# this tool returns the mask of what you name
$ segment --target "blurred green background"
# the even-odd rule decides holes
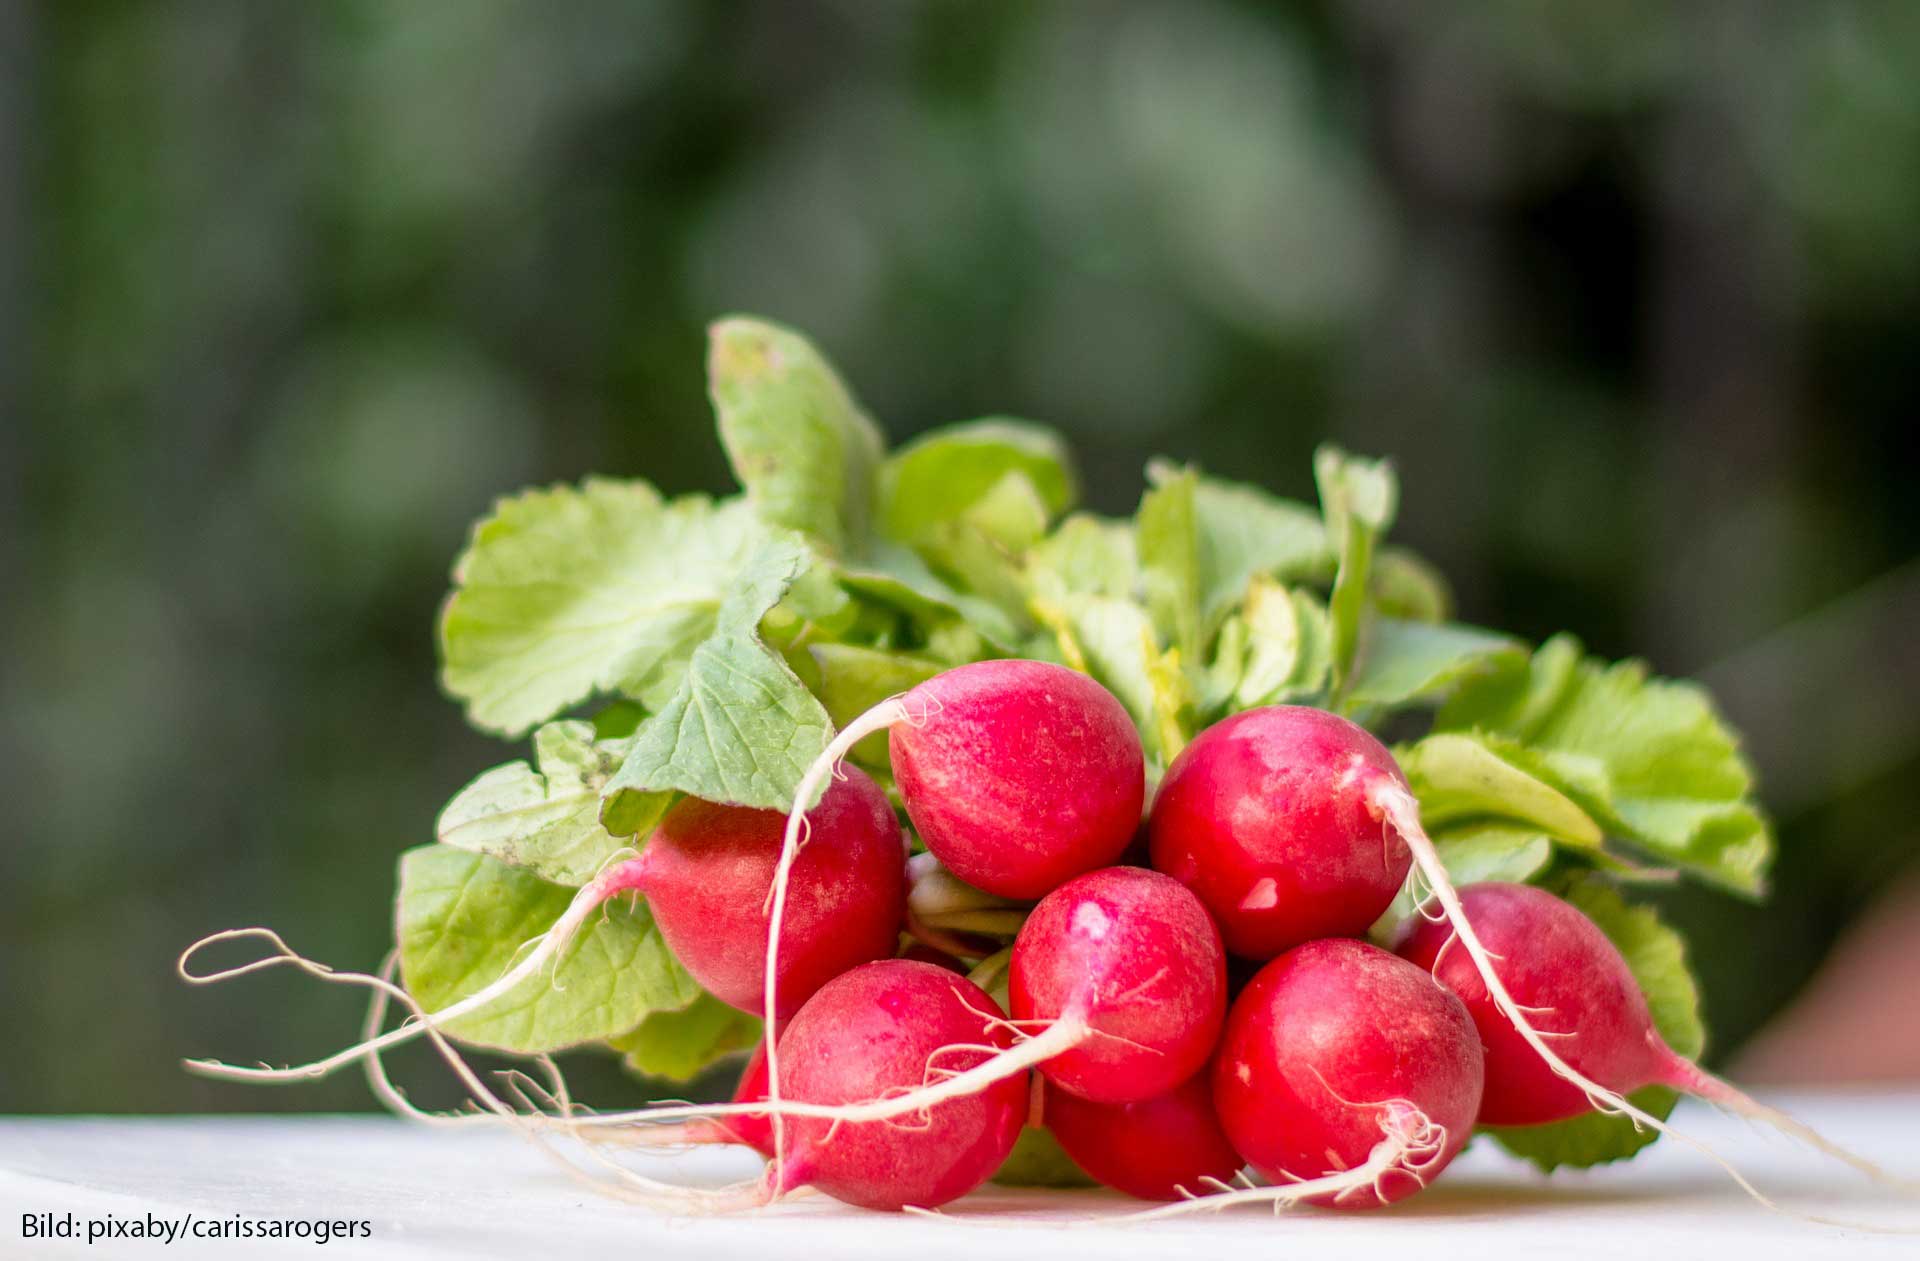
[[[350,1037],[359,1001],[288,974],[192,992],[172,978],[174,954],[204,931],[266,921],[314,957],[365,968],[387,949],[394,861],[473,772],[517,754],[469,732],[436,687],[431,622],[467,523],[505,491],[593,471],[645,475],[672,492],[728,486],[702,388],[703,324],[732,309],[778,317],[816,336],[896,440],[936,423],[997,411],[1053,422],[1072,437],[1096,508],[1130,512],[1154,452],[1310,499],[1309,450],[1324,437],[1397,459],[1407,488],[1399,531],[1455,579],[1466,618],[1536,636],[1571,627],[1599,651],[1706,678],[1750,739],[1785,846],[1769,910],[1679,888],[1659,896],[1692,938],[1720,1054],[1734,1048],[1802,987],[1843,928],[1912,861],[1920,840],[1920,495],[1920,4],[1234,3],[481,2],[0,4],[0,790],[10,815],[0,855],[0,1111],[367,1108],[357,1079],[273,1092],[188,1079],[181,1055],[299,1059]]]

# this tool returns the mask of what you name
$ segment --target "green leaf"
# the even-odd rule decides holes
[[[515,736],[596,693],[623,693],[653,710],[674,693],[694,648],[710,634],[723,599],[767,534],[741,501],[716,505],[697,495],[666,504],[648,484],[589,478],[580,486],[530,490],[501,501],[476,527],[454,570],[455,586],[438,623],[443,685],[465,704],[470,722],[489,731]]]
[[[803,337],[778,325],[745,316],[720,320],[709,329],[709,388],[728,458],[755,511],[767,523],[799,531],[836,557],[858,551],[868,535],[878,468],[885,441],[824,357]]]
[[[1191,469],[1167,471],[1141,499],[1135,527],[1145,601],[1162,640],[1180,649],[1189,659],[1198,659],[1202,631],[1199,548],[1195,501],[1198,477]]]
[[[1202,671],[1195,703],[1197,708],[1196,721],[1202,726],[1208,725],[1224,714],[1241,683],[1248,663],[1248,631],[1246,619],[1237,613],[1224,620],[1216,638],[1212,658]]]
[[[437,824],[440,842],[530,869],[544,879],[576,887],[589,881],[621,845],[600,823],[601,790],[625,757],[628,740],[595,741],[592,724],[565,720],[540,727],[534,735],[534,765],[519,760],[489,769],[462,789],[443,810]]]
[[[1068,594],[1089,594],[1121,599],[1131,599],[1141,584],[1141,567],[1133,525],[1084,513],[1070,516],[1049,537],[1030,550],[1026,562],[1030,591],[1041,598],[1057,601]]]
[[[1022,552],[1044,537],[1051,517],[1049,506],[1034,483],[1023,473],[1016,471],[1007,474],[953,519],[934,529],[935,538],[958,526],[965,526],[966,534],[1004,553]]]
[[[1397,508],[1398,486],[1389,463],[1353,457],[1328,444],[1315,453],[1315,474],[1321,498],[1326,534],[1338,555],[1338,566],[1328,604],[1332,631],[1332,676],[1336,692],[1344,692],[1352,672],[1367,611],[1367,599],[1376,544],[1392,523]]]
[[[1380,550],[1374,559],[1372,579],[1372,594],[1375,605],[1383,615],[1423,622],[1442,622],[1450,616],[1453,603],[1451,592],[1443,576],[1426,561],[1404,548],[1388,547]]]
[[[958,593],[942,579],[935,575],[918,555],[906,547],[882,542],[872,547],[857,560],[840,566],[840,581],[853,592],[893,608],[917,622],[930,625],[964,617]]]
[[[844,726],[882,701],[909,690],[944,670],[942,664],[918,656],[844,644],[815,644],[807,650],[818,670],[815,692],[836,728]],[[884,767],[888,765],[888,745],[886,733],[878,731],[854,746],[853,759],[868,765]]]
[[[1484,881],[1526,882],[1546,870],[1553,856],[1552,838],[1536,830],[1504,824],[1477,823],[1438,833],[1432,839],[1452,882],[1457,886]],[[1392,929],[1414,911],[1413,890],[1420,885],[1411,873],[1408,881],[1377,925],[1374,936],[1386,940]]]
[[[1020,556],[1046,534],[1048,510],[1031,481],[1021,472],[1013,470],[955,518],[933,526],[916,548],[937,569],[955,578],[959,589],[1000,609],[1010,626],[1026,625],[1025,586]],[[957,596],[955,602],[966,608],[966,596]]]
[[[661,819],[682,794],[672,791],[649,792],[611,788],[613,781],[609,780],[609,787],[602,796],[599,811],[600,825],[608,835],[626,840],[632,838],[643,839],[650,835]]]
[[[1705,1029],[1700,1015],[1697,989],[1689,969],[1683,940],[1648,908],[1629,905],[1601,879],[1580,876],[1562,894],[1595,922],[1622,952],[1647,999],[1659,1034],[1674,1051],[1691,1060],[1699,1057],[1705,1047]],[[1505,1148],[1549,1172],[1561,1166],[1584,1168],[1629,1157],[1659,1138],[1655,1131],[1637,1131],[1628,1118],[1593,1113],[1545,1126],[1489,1128],[1488,1132]],[[1635,1104],[1663,1120],[1670,1114],[1678,1095],[1665,1087],[1652,1087],[1628,1096]]]
[[[1436,717],[1437,730],[1492,732],[1530,750],[1567,785],[1610,836],[1733,890],[1754,897],[1762,892],[1773,846],[1770,828],[1752,799],[1753,777],[1734,736],[1719,717],[1705,691],[1695,684],[1651,678],[1644,663],[1632,661],[1611,665],[1584,657],[1577,641],[1562,635],[1542,646],[1524,667],[1498,672],[1464,685]]]
[[[1390,709],[1435,700],[1476,674],[1521,663],[1527,654],[1522,644],[1508,636],[1460,624],[1412,621],[1383,616],[1371,619],[1363,630],[1357,659],[1343,697],[1343,709],[1349,712],[1368,707]]]
[[[1564,844],[1595,850],[1605,837],[1599,824],[1553,780],[1557,779],[1532,749],[1486,734],[1440,733],[1396,751],[1396,757],[1420,804],[1421,816],[1431,830],[1444,830],[1462,821],[1499,820],[1526,825]]]
[[[1032,488],[1048,520],[1069,510],[1077,496],[1077,481],[1066,446],[1058,434],[1050,428],[1007,418],[989,418],[935,429],[904,446],[882,465],[879,478],[882,527],[891,538],[913,545],[931,538],[939,527],[960,518],[1012,474],[1019,474]]]
[[[1249,589],[1243,617],[1247,646],[1244,666],[1234,694],[1235,704],[1242,709],[1303,699],[1320,693],[1326,685],[1331,659],[1331,635],[1327,610],[1312,593],[1256,579]]]
[[[807,550],[791,536],[768,542],[742,576],[720,612],[713,636],[696,648],[678,692],[637,730],[628,757],[608,784],[602,818],[605,823],[631,809],[624,794],[677,791],[715,802],[787,810],[808,765],[824,750],[832,728],[826,712],[782,658],[758,638],[757,625],[808,562]]]
[[[1335,556],[1319,514],[1305,505],[1281,499],[1258,487],[1202,476],[1193,483],[1193,500],[1201,644],[1207,644],[1233,608],[1245,599],[1251,579],[1261,575],[1286,584],[1324,581],[1333,576]],[[1183,475],[1175,466],[1157,461],[1148,467],[1149,482],[1158,487]]]
[[[815,634],[838,635],[850,630],[859,617],[859,606],[839,581],[837,565],[823,557],[816,558],[801,572],[773,612],[762,623],[763,635],[773,622],[783,618],[792,623],[791,633],[810,629]]]
[[[847,588],[866,598],[895,609],[926,629],[928,633],[956,622],[968,622],[1003,656],[1019,638],[1018,627],[1005,611],[991,602],[959,591],[933,572],[914,551],[897,544],[877,542],[857,559],[842,566],[839,579]]]
[[[619,700],[605,705],[595,712],[591,719],[595,740],[620,740],[631,736],[646,715],[645,709],[633,701]]]
[[[410,850],[401,858],[397,932],[404,986],[429,1011],[440,1010],[493,982],[510,968],[529,940],[546,931],[565,910],[577,891],[539,878],[529,870],[446,845],[430,845]],[[700,991],[668,951],[644,905],[620,898],[593,917],[570,946],[556,971],[531,977],[488,1008],[451,1022],[447,1031],[465,1042],[523,1054],[542,1053],[612,1037],[633,1028],[655,1010],[684,1008]]]
[[[1133,595],[1141,577],[1135,533],[1126,524],[1078,514],[1028,554],[1026,572],[1030,612],[1052,634],[1063,662],[1096,678],[1122,701],[1142,732],[1147,748],[1164,762],[1176,754],[1187,740],[1181,714],[1195,700],[1177,649],[1163,649],[1153,619]]]
[[[678,1010],[650,1012],[633,1030],[608,1040],[612,1049],[624,1055],[626,1067],[637,1074],[685,1083],[728,1056],[751,1050],[763,1035],[762,1019],[729,1006],[703,991],[690,1005]]]

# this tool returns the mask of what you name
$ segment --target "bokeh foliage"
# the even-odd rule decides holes
[[[1406,488],[1399,531],[1453,575],[1469,618],[1538,638],[1566,626],[1600,652],[1707,678],[1748,734],[1785,841],[1771,910],[1675,891],[1665,907],[1692,934],[1721,1053],[1792,994],[1848,919],[1914,852],[1920,681],[1916,414],[1920,415],[1920,8],[1895,4],[1260,3],[1104,4],[450,0],[284,5],[191,1],[1,6],[0,475],[0,789],[12,811],[0,861],[0,1002],[11,1015],[0,1111],[366,1107],[355,1081],[269,1093],[188,1080],[180,1055],[288,1059],[343,1041],[357,1002],[281,975],[206,994],[172,980],[176,950],[210,928],[266,920],[315,957],[366,967],[388,947],[394,867],[456,787],[505,756],[436,692],[430,625],[467,523],[501,493],[594,470],[648,476],[671,493],[726,485],[700,369],[706,321],[748,309],[808,330],[897,440],[935,423],[996,412],[1046,419],[1072,437],[1096,508],[1129,512],[1156,452],[1310,499],[1309,452],[1323,438],[1396,457]]]

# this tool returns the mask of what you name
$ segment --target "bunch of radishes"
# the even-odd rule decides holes
[[[181,975],[200,984],[283,964],[376,993],[363,1041],[314,1063],[280,1068],[191,1062],[214,1077],[294,1082],[357,1063],[390,1106],[423,1117],[384,1076],[383,1051],[429,1037],[480,1109],[436,1124],[514,1124],[541,1143],[574,1138],[612,1173],[599,1184],[670,1209],[759,1205],[807,1186],[870,1208],[935,1208],[1056,1142],[1087,1175],[1175,1212],[1255,1200],[1363,1207],[1398,1201],[1432,1182],[1481,1124],[1514,1132],[1600,1110],[1666,1130],[1632,1093],[1653,1084],[1693,1093],[1769,1122],[1878,1176],[1875,1168],[1703,1072],[1661,1039],[1636,973],[1595,920],[1543,888],[1502,882],[1454,888],[1447,863],[1582,891],[1585,870],[1647,874],[1610,842],[1756,895],[1772,844],[1736,741],[1698,690],[1590,659],[1565,636],[1529,655],[1511,636],[1447,621],[1446,585],[1423,560],[1382,543],[1399,493],[1390,467],[1324,448],[1314,460],[1321,510],[1157,462],[1131,522],[1073,511],[1076,478],[1057,434],[999,417],[939,429],[894,452],[819,351],[791,330],[741,317],[715,324],[708,367],[721,440],[742,486],[738,496],[666,498],[640,478],[538,488],[502,500],[475,528],[439,623],[443,682],[482,731],[533,739],[534,758],[488,769],[453,797],[431,843],[402,857],[394,976],[337,971],[301,957],[266,928],[215,934],[182,956]],[[734,1102],[593,1114],[575,1104],[547,1053],[588,1044],[617,1049],[637,1072],[685,1077],[761,1037]],[[669,1185],[615,1162],[612,1145],[746,1143],[769,1157],[764,1179],[720,1194]],[[512,1073],[500,1090],[471,1069],[456,1042],[535,1057],[545,1074]],[[209,974],[192,970],[202,946],[238,938],[268,942],[269,955]],[[1424,709],[1432,730],[1394,755],[1353,719],[1386,731]],[[1669,943],[1664,972],[1693,999],[1676,940],[1638,911],[1640,935]],[[1583,1164],[1632,1152],[1631,1136],[1614,1133]],[[389,1000],[414,1018],[382,1032]]]
[[[1450,887],[1390,752],[1355,723],[1320,709],[1277,705],[1242,712],[1202,732],[1169,767],[1145,816],[1147,865],[1134,865],[1145,789],[1141,741],[1120,703],[1085,675],[1045,662],[997,659],[946,671],[849,726],[812,768],[801,801],[837,770],[815,807],[789,815],[687,799],[668,813],[640,856],[610,869],[577,899],[582,908],[631,888],[643,891],[674,953],[711,993],[746,1011],[769,1013],[780,1033],[758,1049],[731,1106],[672,1106],[587,1118],[583,1128],[662,1126],[657,1142],[743,1142],[771,1158],[759,1202],[809,1185],[849,1203],[880,1209],[935,1208],[993,1176],[1027,1124],[1043,1125],[1089,1175],[1132,1195],[1212,1207],[1253,1199],[1362,1207],[1393,1203],[1430,1184],[1482,1123],[1519,1127],[1562,1120],[1600,1106],[1661,1126],[1623,1096],[1659,1083],[1774,1116],[1664,1046],[1625,959],[1573,905],[1529,885]],[[847,747],[889,726],[891,765],[906,813],[928,852],[978,890],[1034,903],[1011,948],[1005,1005],[924,946],[896,959],[904,908],[906,843],[885,792],[862,771],[835,765]],[[1435,894],[1392,953],[1363,940],[1418,862]],[[1261,965],[1243,985],[1230,982],[1229,955]]]

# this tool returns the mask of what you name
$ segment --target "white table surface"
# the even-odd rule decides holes
[[[1390,1210],[1359,1213],[1301,1210],[1278,1218],[1254,1208],[1152,1224],[1102,1222],[1141,1205],[1109,1193],[982,1190],[956,1204],[948,1220],[856,1211],[815,1196],[754,1215],[677,1219],[599,1196],[573,1182],[516,1136],[502,1132],[438,1130],[381,1117],[0,1119],[0,1257],[124,1257],[487,1258],[556,1257],[783,1261],[813,1256],[916,1261],[1080,1254],[1106,1261],[1135,1258],[1491,1259],[1605,1257],[1610,1259],[1920,1257],[1920,1235],[1876,1234],[1808,1223],[1764,1211],[1697,1154],[1668,1140],[1625,1165],[1545,1179],[1480,1141],[1433,1188]],[[1703,1107],[1687,1104],[1675,1121],[1713,1144],[1790,1210],[1920,1229],[1920,1200],[1878,1189],[1843,1167]],[[287,1242],[22,1240],[22,1214],[49,1212],[80,1217],[177,1215],[369,1219],[372,1239]],[[1834,1137],[1906,1174],[1920,1176],[1920,1095],[1798,1098],[1784,1101]],[[633,1162],[649,1172],[709,1185],[752,1176],[758,1163],[741,1151],[709,1150]]]

